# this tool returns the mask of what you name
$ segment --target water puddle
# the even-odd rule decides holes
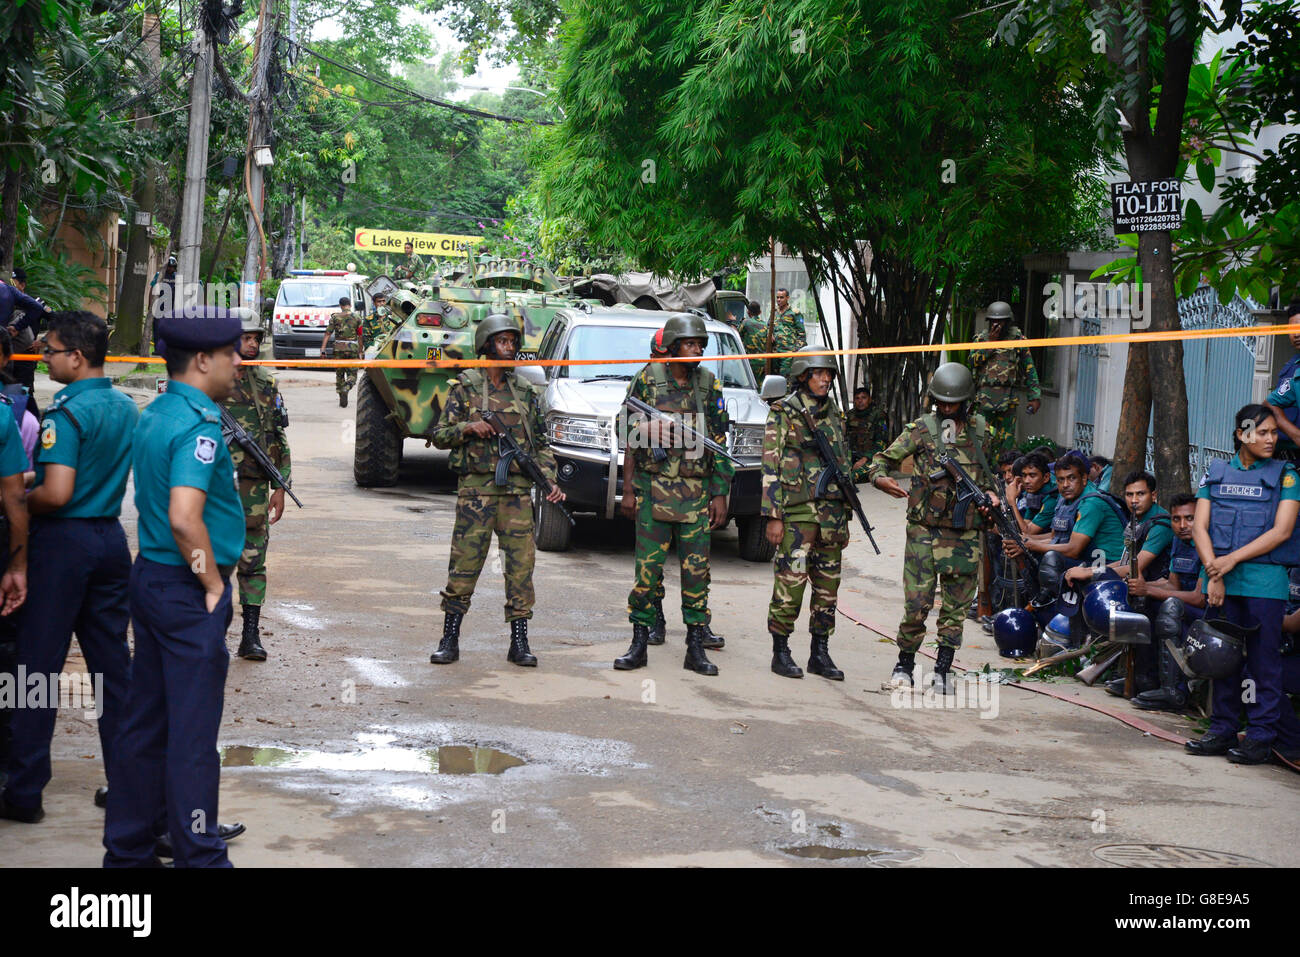
[[[849,846],[837,846],[826,844],[809,844],[778,847],[778,850],[787,855],[804,859],[823,860],[840,860],[852,858],[866,858],[873,863],[889,862],[894,863],[916,860],[917,856],[914,852],[883,848],[865,848]]]
[[[286,621],[291,625],[300,629],[314,631],[324,630],[324,622],[314,615],[303,613],[316,611],[314,606],[308,603],[296,602],[281,602],[273,606],[273,614]]]
[[[280,767],[298,770],[340,772],[366,772],[379,771],[466,775],[471,774],[499,774],[510,768],[525,765],[525,759],[494,748],[455,745],[420,750],[388,746],[369,747],[362,750],[347,752],[331,752],[234,745],[220,749],[222,767]]]

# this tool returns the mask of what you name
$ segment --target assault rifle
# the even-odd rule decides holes
[[[675,418],[670,414],[653,407],[641,400],[629,395],[625,400],[625,405],[632,410],[640,413],[649,419],[663,423],[673,423],[680,427],[687,436],[696,438],[710,451],[729,460],[738,465],[743,464],[723,446],[707,436],[700,433],[685,423],[683,419]],[[651,450],[652,456],[656,462],[663,462],[667,457],[667,452],[657,443]]]
[[[242,447],[254,460],[273,483],[283,489],[298,507],[302,508],[303,504],[292,490],[290,480],[286,479],[261,447],[233,417],[223,405],[220,409],[222,437],[229,446],[232,439]]]
[[[973,505],[986,518],[993,521],[1002,537],[1014,543],[1020,549],[1020,555],[1015,559],[1032,582],[1038,581],[1038,561],[1029,550],[1017,524],[1000,507],[995,507],[989,495],[974,482],[959,463],[950,454],[943,454],[938,457],[940,468],[928,477],[933,481],[937,481],[945,477],[951,478],[956,486],[958,497],[958,507]],[[1002,495],[1005,502],[1005,490]]]
[[[855,485],[850,475],[843,471],[826,435],[818,428],[809,409],[800,404],[799,411],[812,435],[824,467],[815,484],[815,498],[833,498],[835,487],[856,514],[876,554],[880,554],[880,550],[874,539],[873,530],[866,516]]]
[[[503,486],[507,484],[507,477],[512,461],[517,462],[523,474],[546,495],[550,495],[554,488],[535,458],[522,448],[501,421],[497,412],[488,410],[481,410],[480,415],[498,437],[502,451],[494,475],[494,485]],[[557,506],[571,525],[576,527],[576,520],[562,503],[551,503]]]

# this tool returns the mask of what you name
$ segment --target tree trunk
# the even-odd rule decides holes
[[[1153,412],[1154,464],[1163,495],[1169,496],[1192,490],[1188,453],[1189,445],[1188,409],[1181,340],[1150,343],[1150,389]],[[1178,330],[1180,326],[1168,232],[1140,233],[1138,260],[1148,291],[1152,331]]]
[[[1145,439],[1152,406],[1152,389],[1149,356],[1149,345],[1145,343],[1130,343],[1121,406],[1121,412],[1113,461],[1114,465],[1111,485],[1108,490],[1123,499],[1123,478],[1131,471],[1145,467]],[[1161,481],[1162,497],[1165,484]]]

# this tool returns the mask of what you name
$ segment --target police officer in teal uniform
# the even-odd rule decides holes
[[[135,653],[126,710],[111,765],[104,840],[106,867],[155,866],[154,820],[165,799],[168,829],[178,868],[231,866],[218,827],[219,758],[216,750],[229,657],[224,638],[232,617],[230,577],[243,549],[245,523],[232,461],[220,429],[219,403],[233,392],[239,363],[240,321],[223,308],[201,307],[162,316],[156,326],[157,352],[166,358],[169,386],[142,414],[134,436],[133,462],[140,552],[132,568],[129,594]]]
[[[28,461],[8,396],[0,393],[0,496],[3,500],[3,516],[0,522],[0,579],[0,675],[13,682],[16,665],[16,612],[26,599],[27,581],[27,544],[28,514],[24,503],[25,477]],[[0,703],[0,760],[9,755],[9,722],[16,710]],[[0,817],[24,821],[29,815],[21,810],[9,811],[0,794]],[[0,783],[4,778],[4,769],[0,766]]]
[[[1281,640],[1285,605],[1289,595],[1288,566],[1300,565],[1300,538],[1292,537],[1300,504],[1300,478],[1290,464],[1273,459],[1279,431],[1277,419],[1268,405],[1248,404],[1234,418],[1234,455],[1230,461],[1213,460],[1198,489],[1193,536],[1203,567],[1201,580],[1208,607],[1206,619],[1223,619],[1254,630],[1244,640],[1245,659],[1235,675],[1213,681],[1211,723],[1203,738],[1186,743],[1185,750],[1194,755],[1226,755],[1232,763],[1256,764],[1268,761],[1286,700],[1283,691]],[[1237,733],[1243,709],[1247,724],[1245,738],[1238,744]]]
[[[31,515],[28,600],[20,613],[18,662],[30,676],[62,673],[74,631],[91,675],[102,676],[102,699],[94,702],[104,761],[108,769],[129,683],[128,611],[127,588],[132,559],[119,517],[131,462],[132,435],[139,415],[134,401],[114,388],[103,372],[109,333],[104,320],[88,312],[57,312],[47,318],[43,350],[52,380],[63,384],[44,414],[36,456],[36,484],[26,501]],[[51,775],[50,750],[58,701],[49,701],[49,707],[18,709],[13,720],[13,746],[4,801],[7,808],[25,812],[28,820],[41,818],[41,794]]]

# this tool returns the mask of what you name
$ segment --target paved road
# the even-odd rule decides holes
[[[1243,768],[1191,755],[1094,712],[1032,693],[986,686],[963,708],[936,709],[920,694],[902,701],[880,690],[894,659],[893,646],[841,617],[831,648],[848,681],[772,676],[765,624],[771,568],[739,560],[734,528],[715,536],[711,606],[728,648],[712,655],[722,674],[709,680],[681,669],[684,628],[671,610],[668,644],[651,650],[650,668],[626,674],[610,668],[630,637],[624,606],[633,573],[629,527],[582,519],[571,552],[539,554],[532,639],[541,667],[527,671],[507,664],[501,574],[490,560],[464,628],[461,662],[446,668],[427,663],[442,628],[436,593],[445,580],[455,493],[443,454],[409,441],[398,488],[359,491],[351,476],[352,410],[338,409],[330,375],[298,372],[284,377],[297,490],[307,505],[273,528],[265,664],[232,660],[221,737],[229,766],[222,778],[221,818],[247,822],[250,831],[230,846],[235,865],[473,865],[1104,866],[1094,851],[1103,845],[1157,843],[1231,852],[1277,866],[1300,865],[1299,776],[1275,767]],[[90,797],[103,778],[93,726],[74,712],[60,715],[45,823],[34,827],[0,822],[0,861],[7,865],[97,865],[103,819]],[[891,634],[900,609],[903,504],[864,489],[883,556],[856,539],[846,552],[844,603]],[[1002,667],[991,640],[970,623],[959,664]],[[1112,705],[1103,692],[1066,681],[1058,689]],[[808,638],[801,630],[792,642],[803,664]],[[125,521],[134,546],[134,513],[129,497]],[[1189,721],[1165,716],[1165,727],[1188,729]]]

